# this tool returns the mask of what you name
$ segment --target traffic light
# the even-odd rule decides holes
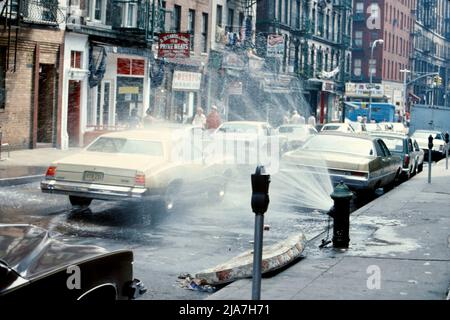
[[[438,87],[442,86],[442,77],[441,77],[437,75],[437,76],[434,77],[434,83],[436,87]]]

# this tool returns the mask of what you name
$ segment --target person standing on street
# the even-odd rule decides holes
[[[193,125],[201,127],[203,129],[205,129],[206,123],[206,117],[203,112],[203,110],[200,106],[196,109],[196,113],[193,119],[192,123]]]
[[[216,129],[220,126],[221,122],[221,120],[220,115],[216,106],[214,104],[211,108],[211,112],[208,115],[206,119],[206,129],[211,130]]]
[[[298,113],[296,109],[295,111],[294,109],[292,117],[290,122],[293,124],[305,124],[305,118]]]

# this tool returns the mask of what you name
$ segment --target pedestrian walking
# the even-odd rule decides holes
[[[305,118],[299,114],[297,110],[294,110],[290,122],[293,124],[305,124]]]
[[[309,116],[308,120],[308,124],[314,127],[316,126],[316,118],[312,115],[310,116]]]
[[[152,115],[152,112],[150,108],[146,110],[146,115],[143,119],[143,124],[144,128],[148,128],[152,126],[152,125],[155,121],[155,119]]]
[[[137,108],[135,108],[131,110],[130,116],[128,120],[128,128],[131,129],[136,129],[140,127],[141,125],[141,119],[137,114]]]
[[[196,113],[193,119],[192,124],[196,126],[198,126],[204,129],[205,129],[206,125],[206,117],[203,112],[203,110],[200,106],[196,109]]]
[[[211,108],[211,112],[208,115],[206,119],[206,129],[210,130],[212,129],[216,129],[220,126],[222,121],[221,120],[220,113],[219,115],[218,109],[214,104]]]

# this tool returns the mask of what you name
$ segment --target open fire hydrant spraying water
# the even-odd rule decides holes
[[[349,227],[350,205],[350,201],[353,195],[349,188],[341,181],[335,188],[333,193],[330,195],[334,202],[334,206],[332,208],[327,214],[334,219],[333,230],[333,236],[332,240],[334,248],[348,248],[350,239],[349,236]]]

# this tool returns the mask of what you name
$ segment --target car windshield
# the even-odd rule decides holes
[[[163,150],[161,141],[156,141],[136,140],[120,138],[101,137],[86,149],[89,151],[93,152],[114,153],[137,154],[152,156],[163,156]]]
[[[436,139],[443,140],[441,134],[439,133],[436,134],[435,132],[417,131],[412,135],[416,138],[424,139],[428,139],[430,135],[430,134]]]
[[[392,137],[388,137],[380,136],[381,137],[378,137],[382,139],[389,150],[389,151],[394,152],[401,153],[404,151],[403,140],[404,139]]]
[[[257,126],[248,124],[226,124],[219,128],[220,133],[221,132],[232,133],[240,133],[257,134]]]
[[[291,126],[285,126],[283,127],[279,127],[279,133],[288,134],[301,135],[305,135],[307,134],[306,127],[302,126],[297,127]]]
[[[378,124],[374,123],[367,123],[366,125],[365,123],[366,130],[369,131],[374,131],[381,130],[381,128]]]
[[[361,139],[353,137],[340,136],[328,135],[316,135],[309,140],[304,146],[303,149],[308,150],[335,152],[346,153],[366,156],[373,155],[373,144],[371,140]]]

